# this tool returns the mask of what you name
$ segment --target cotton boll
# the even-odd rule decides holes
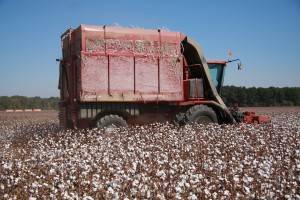
[[[83,200],[94,200],[94,198],[85,194],[84,193]]]
[[[157,170],[156,176],[160,177],[163,181],[166,177],[166,175],[164,171],[164,170],[159,170],[158,172]]]
[[[246,175],[243,177],[243,181],[246,183],[251,183],[253,180],[253,178]]]
[[[276,116],[273,126],[258,125],[256,126],[243,124],[235,125],[216,125],[194,129],[190,127],[182,127],[177,129],[168,124],[154,124],[136,127],[132,126],[111,135],[106,135],[97,129],[87,130],[71,130],[42,135],[43,125],[29,127],[25,130],[20,125],[17,131],[21,133],[29,130],[34,132],[36,127],[40,129],[37,134],[33,134],[24,146],[10,142],[0,143],[1,152],[0,167],[4,173],[0,174],[0,193],[5,194],[13,187],[20,187],[24,194],[30,194],[29,189],[38,198],[45,196],[55,199],[67,197],[81,199],[83,195],[93,197],[102,194],[107,198],[155,198],[154,194],[162,194],[163,191],[174,198],[185,198],[192,199],[198,197],[214,198],[216,192],[221,199],[253,197],[256,193],[260,198],[275,197],[284,197],[284,188],[289,188],[291,199],[297,199],[297,178],[294,174],[298,173],[300,160],[297,147],[299,146],[299,126],[296,122],[300,120],[300,115],[289,115]],[[23,185],[25,180],[34,180],[40,184],[36,187]],[[14,148],[18,148],[13,152],[19,156],[17,161],[12,159],[16,155],[10,154]],[[113,189],[115,195],[108,193],[109,188]],[[236,192],[230,195],[230,188],[234,188]],[[9,149],[5,148],[4,143],[10,143]],[[12,163],[11,167],[6,167],[4,163]],[[286,119],[290,123],[284,123]],[[9,198],[14,197],[9,194]]]
[[[250,192],[250,188],[245,186],[244,185],[243,189],[246,194],[249,194]]]
[[[35,182],[32,183],[32,188],[36,188],[39,187],[39,183],[35,181]]]
[[[175,187],[175,191],[178,193],[182,193],[182,191],[181,187]]]
[[[230,192],[227,190],[225,190],[223,194],[226,196],[230,196]]]
[[[233,178],[233,179],[237,184],[240,180],[239,175],[235,175]]]
[[[5,163],[3,164],[3,168],[7,170],[11,170],[12,168],[12,163],[8,162],[9,163]]]
[[[134,180],[132,183],[132,184],[134,187],[138,187],[139,183],[139,181],[138,180]]]

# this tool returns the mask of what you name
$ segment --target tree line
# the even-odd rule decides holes
[[[260,88],[252,87],[248,88],[244,87],[228,86],[224,86],[222,89],[221,96],[223,100],[228,107],[232,107],[234,103],[238,103],[242,107],[248,106],[246,107],[268,106],[266,107],[275,106],[300,106],[300,87],[290,87],[278,88],[274,87],[264,88],[258,87]],[[31,109],[54,110],[58,110],[59,97],[54,97],[46,98],[36,97],[14,96],[9,97],[7,96],[0,96],[0,110],[13,109]]]
[[[23,109],[21,110],[28,109],[33,109],[52,110],[58,110],[58,106],[59,98],[57,97],[43,98],[39,97],[35,97],[15,96],[10,96],[12,97],[4,96],[0,96],[0,110],[15,109]]]
[[[276,106],[300,106],[300,87],[288,87],[280,88],[274,87],[264,88],[258,87],[260,88],[252,87],[248,88],[244,87],[228,86],[224,86],[221,92],[221,96],[225,104],[230,107],[237,102],[239,106],[244,107],[256,107],[261,106],[265,107]]]

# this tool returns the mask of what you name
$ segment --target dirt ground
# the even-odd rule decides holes
[[[245,110],[254,111],[258,113],[259,114],[263,113],[264,114],[280,113],[285,112],[300,112],[300,106],[292,106],[290,107],[241,107],[241,109]]]

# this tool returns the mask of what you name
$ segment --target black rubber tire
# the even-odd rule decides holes
[[[185,114],[184,112],[180,112],[176,114],[173,119],[173,123],[178,126],[180,126],[184,125],[184,121],[183,121]]]
[[[126,127],[128,126],[126,121],[121,117],[117,115],[107,115],[101,118],[97,121],[97,127],[102,128],[109,128],[113,126],[118,127]]]
[[[216,114],[213,109],[205,105],[196,105],[188,109],[185,115],[183,120],[185,125],[192,124],[202,124],[205,126],[210,123],[218,123],[217,115]]]

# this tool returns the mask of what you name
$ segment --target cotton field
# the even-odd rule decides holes
[[[170,124],[152,124],[141,126],[133,126],[108,132],[99,129],[59,131],[57,112],[25,113],[0,113],[0,199],[173,199],[300,199],[300,112],[298,107],[294,109],[276,111],[272,109],[266,111],[271,118],[273,124],[260,124],[255,126],[247,124],[223,125],[210,125],[206,127],[177,127]]]

